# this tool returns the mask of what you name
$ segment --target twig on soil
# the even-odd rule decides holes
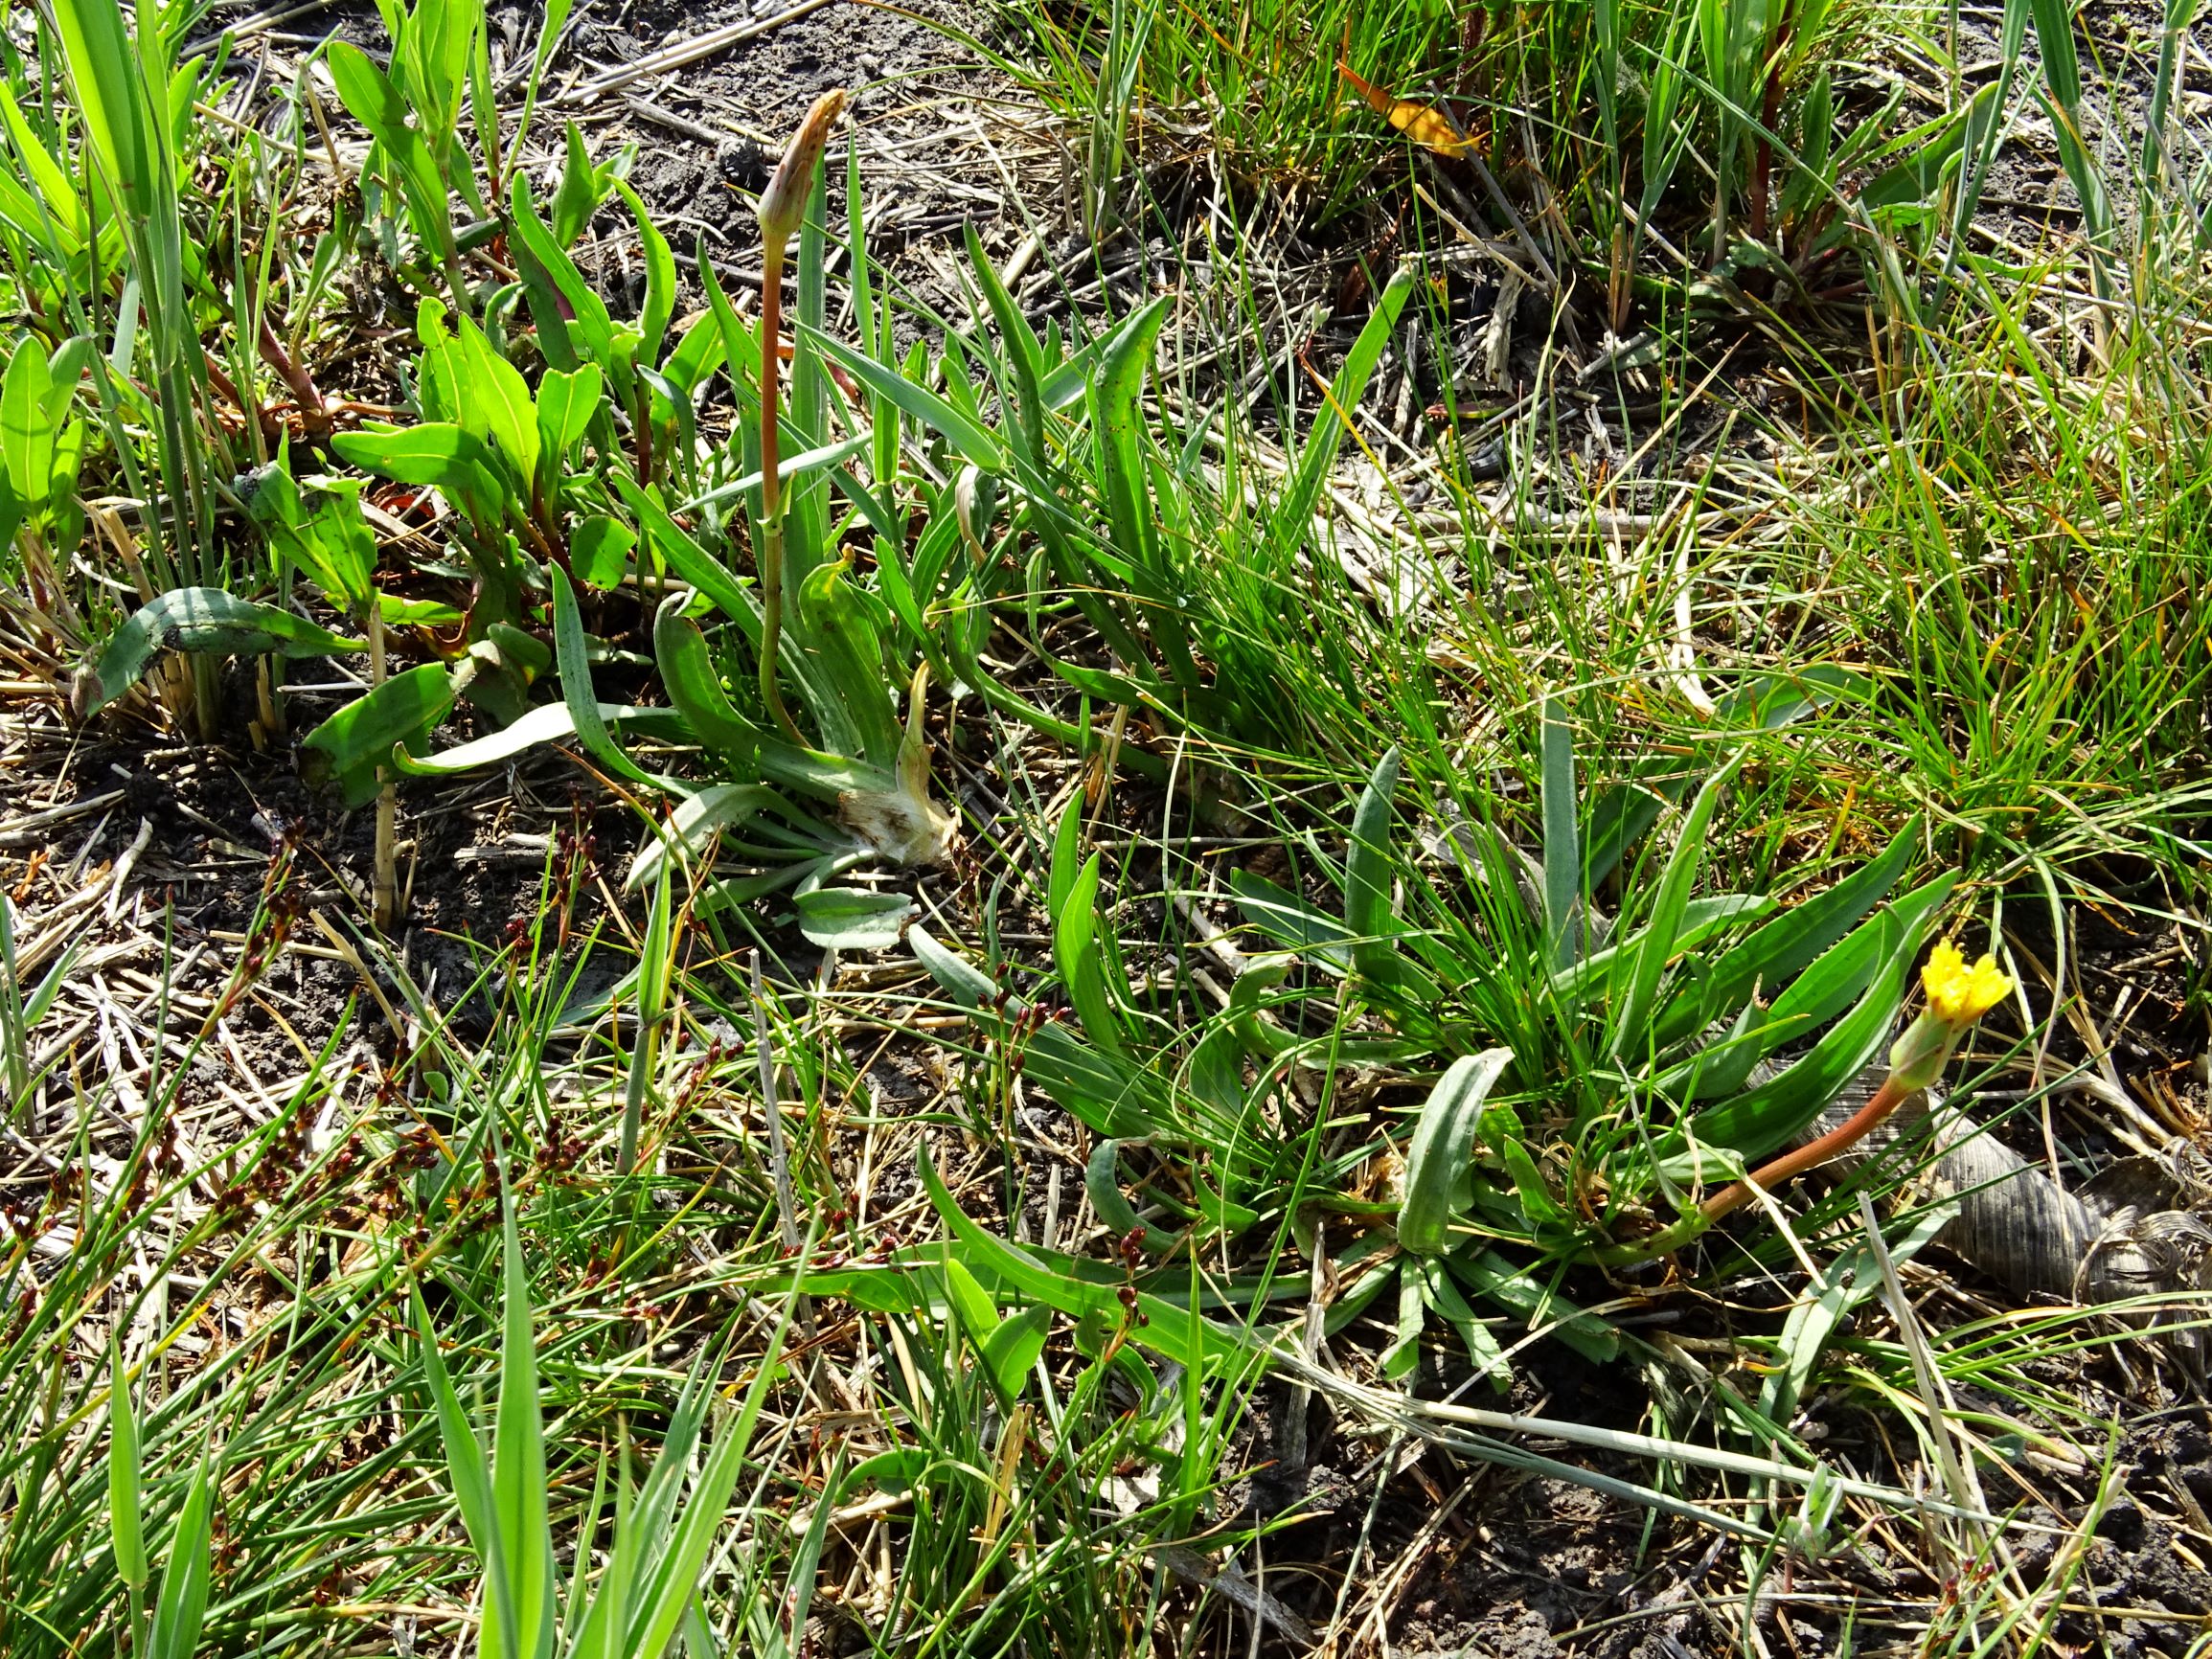
[[[765,19],[732,24],[710,30],[682,43],[649,54],[547,102],[554,107],[571,109],[588,106],[606,95],[640,80],[680,69],[730,47],[768,34],[832,4],[833,0],[803,0],[800,4]]]

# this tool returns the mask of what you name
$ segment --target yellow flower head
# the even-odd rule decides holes
[[[1928,1013],[1948,1026],[1962,1027],[1972,1024],[2005,998],[2012,989],[2012,981],[1986,953],[1969,969],[1961,952],[1949,942],[1934,944],[1923,970],[1922,980],[1928,1001]]]

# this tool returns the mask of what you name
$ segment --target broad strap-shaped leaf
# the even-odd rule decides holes
[[[1622,1341],[1618,1330],[1600,1316],[1583,1310],[1549,1288],[1536,1283],[1530,1273],[1493,1250],[1472,1250],[1446,1259],[1450,1271],[1475,1291],[1522,1318],[1532,1329],[1545,1329],[1593,1363],[1605,1363],[1618,1356]]]
[[[605,306],[538,216],[531,194],[525,168],[514,169],[510,192],[511,224],[514,234],[513,248],[548,364],[564,371],[578,366],[570,341],[571,328],[583,348],[584,358],[605,370],[619,394],[625,392],[627,366],[617,355],[614,325]]]
[[[1055,966],[1086,1036],[1103,1050],[1117,1055],[1127,1052],[1123,1021],[1107,991],[1096,928],[1101,869],[1099,853],[1094,852],[1081,867],[1064,900],[1054,911],[1052,920]]]
[[[1662,974],[1673,958],[1697,873],[1703,860],[1706,837],[1721,793],[1735,770],[1733,761],[1707,781],[1695,798],[1659,881],[1649,920],[1630,958],[1626,984],[1621,986],[1612,1019],[1609,1048],[1613,1057],[1630,1064],[1638,1061]]]
[[[324,720],[303,742],[302,770],[311,784],[335,784],[349,807],[359,807],[376,797],[386,770],[395,767],[395,752],[416,752],[452,710],[456,695],[450,673],[441,664],[427,663],[392,677]]]
[[[566,456],[583,437],[602,406],[604,391],[604,375],[597,364],[585,364],[573,371],[550,370],[542,378],[536,397],[536,415],[542,445],[556,472]]]
[[[593,694],[587,646],[573,588],[565,573],[556,566],[550,572],[553,585],[556,653],[563,695],[577,737],[593,760],[631,782],[657,788],[672,786],[670,782],[644,771],[619,747],[599,713],[599,706]]]
[[[1395,745],[1383,755],[1364,787],[1355,812],[1346,856],[1346,926],[1351,935],[1354,966],[1368,981],[1385,986],[1397,983],[1402,966],[1396,943],[1400,929],[1393,898],[1394,864],[1391,855],[1394,799],[1401,767],[1401,752]]]
[[[1917,820],[1904,827],[1881,854],[1816,896],[1783,912],[1722,954],[1704,974],[1677,991],[1659,1026],[1658,1041],[1668,1044],[1726,1014],[1757,990],[1769,1002],[1884,898],[1916,852],[1921,829]]]
[[[1956,879],[1947,875],[1891,905],[1873,922],[1878,970],[1858,1004],[1820,1037],[1812,1050],[1767,1081],[1725,1103],[1698,1114],[1691,1126],[1698,1143],[1728,1148],[1751,1162],[1788,1146],[1859,1072],[1876,1059],[1890,1036],[1929,924]],[[1682,1149],[1673,1137],[1662,1145],[1662,1152]],[[1772,1014],[1784,1013],[1779,1002]]]
[[[214,1486],[211,1469],[203,1463],[194,1472],[171,1544],[147,1645],[148,1659],[191,1659],[198,1651],[212,1576],[211,1547]]]
[[[1161,295],[1140,310],[1128,326],[1118,329],[1102,356],[1095,388],[1101,480],[1115,549],[1138,570],[1150,576],[1158,564],[1142,456],[1139,402],[1158,334],[1167,319],[1174,295]]]
[[[484,737],[426,755],[397,751],[389,758],[396,770],[413,776],[445,777],[512,761],[535,747],[576,736],[573,716],[566,702],[536,706],[506,726]],[[596,706],[601,722],[607,728],[629,726],[659,730],[663,736],[681,738],[680,721],[669,710],[603,703]]]
[[[1028,321],[999,278],[995,265],[983,248],[972,219],[963,225],[971,268],[998,330],[1001,350],[993,363],[1003,362],[1012,383],[1010,398],[1027,461],[1036,467],[1049,465],[1044,437],[1044,406],[1038,380],[1041,351]],[[865,301],[856,293],[856,309],[866,317]]]
[[[458,320],[454,361],[458,372],[463,423],[485,434],[506,456],[527,489],[536,479],[539,454],[544,445],[536,405],[522,374],[493,348],[480,328],[465,316]]]
[[[639,321],[638,362],[657,366],[676,298],[676,270],[671,248],[636,192],[619,174],[613,178],[614,187],[628,207],[639,231],[642,257],[645,269],[645,290]]]
[[[849,887],[818,887],[797,893],[793,898],[802,934],[811,943],[830,950],[882,950],[897,946],[906,921],[920,913],[919,907],[907,895]]]
[[[1404,1192],[1397,1230],[1401,1246],[1417,1255],[1438,1255],[1452,1246],[1449,1222],[1466,1211],[1478,1127],[1489,1093],[1515,1058],[1511,1049],[1495,1048],[1456,1059],[1438,1081],[1421,1109],[1408,1151]]]
[[[1241,868],[1231,872],[1230,889],[1246,921],[1279,945],[1317,957],[1322,965],[1340,972],[1349,972],[1353,966],[1353,931],[1345,921],[1314,907],[1298,895],[1255,873]]]
[[[550,1522],[541,1404],[530,1299],[512,1197],[503,1202],[503,1295],[502,1334],[491,1478],[494,1513],[503,1543],[508,1592],[502,1610],[512,1614],[514,1650],[525,1659],[550,1659],[556,1632],[555,1568]],[[494,1632],[487,1628],[485,1647]]]
[[[1555,698],[1546,697],[1541,709],[1539,786],[1542,837],[1543,922],[1554,967],[1566,967],[1581,951],[1579,920],[1583,905],[1583,862],[1578,845],[1576,784],[1571,731],[1563,709]]]
[[[882,605],[855,583],[844,561],[822,562],[807,574],[800,587],[793,639],[809,660],[791,665],[821,732],[823,748],[888,768],[896,762],[902,735],[893,699],[879,618]]]
[[[570,567],[578,580],[595,590],[608,591],[621,584],[637,541],[636,533],[620,521],[604,514],[595,514],[579,521],[569,537]]]
[[[1103,1316],[1118,1327],[1126,1322],[1116,1286],[1056,1272],[1046,1261],[998,1239],[965,1215],[946,1186],[926,1148],[918,1148],[918,1165],[927,1196],[979,1278],[987,1271],[1028,1303],[1044,1305],[1071,1317]],[[1255,1335],[1197,1315],[1197,1309],[1142,1290],[1135,1293],[1136,1311],[1144,1317],[1128,1325],[1129,1341],[1198,1372],[1225,1367],[1240,1370],[1260,1360],[1265,1350]]]
[[[725,784],[709,786],[679,802],[668,819],[639,850],[625,879],[624,890],[630,893],[654,880],[673,857],[690,868],[697,867],[723,830],[746,823],[764,811],[785,805],[773,789],[756,784]]]
[[[415,230],[449,267],[458,258],[445,177],[423,134],[412,124],[406,100],[390,79],[358,48],[343,40],[331,40],[324,50],[325,60],[347,110],[362,123],[394,164]]]
[[[326,478],[305,491],[292,480],[287,445],[273,463],[256,472],[245,490],[249,517],[267,537],[273,550],[316,584],[330,601],[353,615],[360,615],[371,599],[377,554],[375,534],[361,511],[360,498],[365,480]]]
[[[59,426],[59,412],[52,407],[53,380],[44,345],[35,334],[24,335],[0,380],[0,462],[25,511],[35,512],[45,505],[51,486],[56,443]]]
[[[684,613],[686,596],[679,594],[663,602],[655,618],[653,632],[655,662],[672,703],[680,711],[698,740],[741,779],[757,776],[764,735],[759,727],[737,710],[725,692],[702,629]]]
[[[653,492],[642,488],[624,472],[615,473],[616,487],[638,520],[648,544],[679,578],[734,621],[752,624],[751,631],[758,636],[759,608],[736,577],[677,524]]]
[[[405,483],[439,489],[474,520],[490,524],[505,516],[511,504],[492,450],[462,424],[425,421],[411,427],[370,429],[333,435],[332,446],[343,459],[366,471]]]
[[[88,715],[107,706],[138,681],[156,653],[165,648],[209,654],[278,654],[289,657],[322,656],[365,650],[367,642],[336,635],[284,609],[236,598],[220,588],[198,587],[170,590],[139,608],[121,625],[87,678],[80,681],[80,709]]]

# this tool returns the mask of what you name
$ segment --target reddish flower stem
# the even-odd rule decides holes
[[[1734,1183],[1706,1198],[1699,1208],[1707,1222],[1718,1220],[1752,1199],[1754,1189],[1769,1192],[1850,1148],[1895,1112],[1911,1092],[1898,1085],[1894,1078],[1887,1079],[1869,1102],[1838,1126],[1804,1146],[1772,1160],[1750,1173],[1746,1180]]]

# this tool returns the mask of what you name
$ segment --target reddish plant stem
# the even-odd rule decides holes
[[[1761,114],[1762,130],[1755,142],[1749,210],[1749,238],[1755,242],[1764,242],[1768,227],[1773,147],[1770,137],[1778,124],[1783,94],[1782,60],[1788,47],[1791,27],[1791,9],[1785,3],[1768,44],[1767,78]]]
[[[805,747],[804,740],[783,699],[778,675],[784,596],[783,520],[780,482],[780,344],[782,295],[786,250],[771,234],[764,247],[761,335],[761,542],[758,558],[763,612],[759,678],[763,702],[778,727],[792,743]]]
[[[1717,1220],[1752,1199],[1754,1189],[1769,1192],[1848,1149],[1893,1114],[1912,1091],[1898,1086],[1894,1078],[1887,1079],[1866,1104],[1837,1127],[1753,1170],[1745,1181],[1734,1183],[1706,1198],[1699,1208],[1707,1222]]]

